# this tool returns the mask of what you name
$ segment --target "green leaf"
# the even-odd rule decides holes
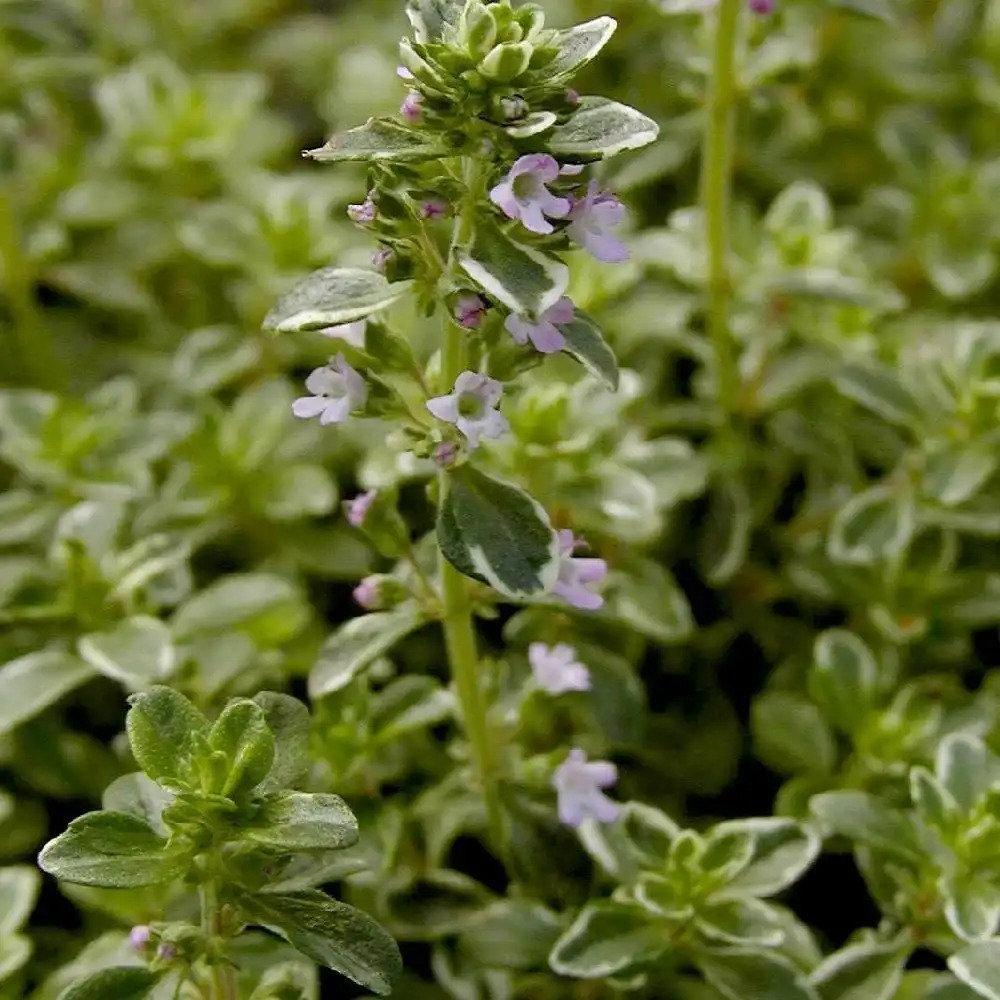
[[[17,931],[26,921],[35,905],[40,887],[40,879],[38,871],[25,865],[17,865],[0,868],[0,939]]]
[[[673,842],[680,831],[676,823],[662,811],[640,802],[630,801],[622,804],[619,822],[612,824],[603,824],[588,820],[577,830],[581,841],[587,851],[615,880],[630,885],[637,877],[640,869],[660,870],[666,862]]]
[[[829,557],[840,564],[869,565],[898,556],[910,541],[916,526],[916,514],[912,496],[877,485],[853,497],[838,511],[831,524],[828,548]]]
[[[900,19],[900,14],[897,4],[892,0],[826,0],[830,7],[842,9],[863,16],[889,24],[897,23]]]
[[[923,854],[911,822],[905,814],[886,805],[873,795],[858,791],[826,792],[810,799],[810,810],[836,833],[857,843],[909,862],[919,862]]]
[[[983,741],[969,734],[957,733],[945,737],[938,746],[935,762],[935,773],[938,779],[964,812],[969,812],[975,808],[986,791],[1000,780],[1000,763]]]
[[[349,620],[332,634],[325,643],[309,677],[309,696],[316,699],[344,688],[370,664],[388,651],[402,639],[425,624],[428,618],[413,603],[404,603],[389,611],[365,615]]]
[[[657,138],[659,127],[654,121],[632,107],[599,97],[584,97],[568,122],[553,129],[546,142],[547,148],[553,155],[563,158],[607,158],[624,151],[641,148]]]
[[[778,953],[746,950],[711,953],[701,952],[694,956],[694,961],[710,984],[729,1000],[818,1000],[818,995],[808,983],[803,972]]]
[[[281,644],[299,633],[309,618],[309,609],[299,588],[284,577],[266,573],[247,573],[225,576],[197,593],[180,607],[173,617],[172,626],[175,637],[181,642],[208,633],[231,631],[247,632],[259,646],[268,647]]]
[[[921,820],[926,824],[943,832],[950,831],[960,819],[961,814],[954,799],[933,774],[925,768],[919,765],[911,768],[909,775],[911,798]]]
[[[773,908],[766,903],[751,897],[731,897],[718,900],[711,900],[698,906],[695,923],[698,929],[705,938],[724,945],[751,948],[773,948],[781,944],[784,938],[783,921]]]
[[[837,750],[834,737],[818,708],[808,700],[789,691],[764,691],[754,700],[751,713],[751,729],[757,756],[769,767],[782,774],[825,773],[831,771],[837,761]]]
[[[280,693],[265,691],[257,694],[252,700],[262,708],[268,727],[274,738],[274,759],[270,770],[258,787],[258,793],[264,795],[293,788],[303,782],[309,770],[310,715],[308,708],[296,698]]]
[[[364,161],[385,161],[406,162],[421,161],[455,155],[456,150],[446,145],[440,135],[424,130],[412,129],[390,119],[371,118],[365,124],[333,136],[322,147],[305,151],[305,157],[321,162]]]
[[[240,894],[237,901],[247,921],[263,926],[282,937],[313,961],[332,969],[379,995],[389,995],[394,980],[402,973],[402,961],[396,943],[377,923],[360,910],[332,899],[318,889],[289,893]]]
[[[175,663],[175,653],[169,629],[161,620],[147,616],[134,616],[121,622],[112,631],[93,633],[82,637],[77,645],[80,656],[98,672],[134,690],[140,690],[165,679],[172,673]]]
[[[335,794],[293,792],[268,800],[249,826],[241,828],[241,835],[259,844],[285,852],[324,850],[336,850],[354,845],[358,839],[358,827],[356,818],[343,800]]]
[[[163,974],[140,966],[118,966],[100,970],[84,979],[77,981],[60,995],[59,1000],[141,1000],[149,995]]]
[[[903,383],[898,373],[889,367],[867,363],[863,365],[852,363],[844,366],[833,380],[834,387],[842,394],[893,424],[903,428],[919,431],[924,422],[924,411],[919,401]]]
[[[944,506],[951,507],[965,502],[973,496],[996,471],[1000,461],[991,446],[985,443],[975,442],[965,447],[957,447],[952,444],[942,446],[926,457],[922,479],[924,493]]]
[[[893,942],[882,944],[875,942],[865,942],[846,946],[828,956],[810,975],[810,981],[823,1000],[888,1000],[895,995],[902,978],[904,964],[910,950],[909,946]]]
[[[752,509],[747,489],[739,478],[731,475],[717,479],[709,485],[709,508],[704,520],[699,555],[699,560],[706,578],[714,587],[730,582],[744,564],[748,555],[752,525]]]
[[[641,634],[663,643],[678,643],[691,635],[694,625],[693,617],[686,597],[669,570],[653,560],[633,558],[612,573],[606,593],[606,603],[601,615],[622,621]]]
[[[174,796],[140,771],[116,778],[105,790],[102,797],[102,807],[105,811],[124,813],[134,816],[142,821],[160,836],[167,837],[170,832],[162,817],[164,809],[174,800]]]
[[[36,715],[94,676],[93,668],[72,654],[58,650],[42,650],[8,662],[0,668],[0,733],[7,732]]]
[[[537,316],[549,309],[563,296],[568,286],[569,276],[568,268],[552,257],[530,247],[516,243],[502,230],[486,220],[479,220],[469,249],[459,257],[459,264],[469,277],[478,284],[493,298],[520,315]]]
[[[611,17],[604,16],[566,29],[557,31],[550,43],[558,49],[558,56],[545,67],[545,75],[550,79],[572,76],[596,57],[611,38],[617,27],[617,22]]]
[[[949,968],[959,979],[988,1000],[1000,1000],[1000,939],[978,942],[970,945],[948,958],[947,963]]]
[[[819,855],[822,841],[814,831],[794,820],[781,817],[762,817],[723,822],[713,827],[713,834],[718,835],[734,830],[745,830],[752,834],[754,846],[752,857],[744,869],[731,880],[725,890],[760,897],[772,896],[796,882]]]
[[[446,26],[456,24],[465,5],[463,0],[407,0],[406,13],[414,32],[415,39],[422,44],[440,40]]]
[[[642,872],[639,877],[634,888],[635,899],[646,909],[657,916],[680,922],[688,920],[693,914],[693,908],[680,887],[669,879],[653,872]]]
[[[562,349],[577,360],[592,374],[599,379],[612,391],[617,391],[619,383],[619,372],[616,358],[593,319],[577,309],[571,322],[558,327],[566,339],[566,346]]]
[[[264,319],[262,326],[264,330],[282,333],[317,330],[358,320],[392,303],[408,290],[409,282],[389,283],[384,276],[374,271],[352,268],[327,267],[315,271],[279,298]]]
[[[184,872],[187,864],[183,860],[165,853],[167,842],[156,834],[146,823],[131,814],[100,811],[85,814],[72,821],[66,831],[46,844],[39,855],[38,863],[43,870],[57,878],[77,884],[113,888],[132,888],[159,884],[171,880]]]
[[[208,743],[210,751],[223,754],[227,767],[224,783],[218,790],[222,795],[234,798],[245,796],[268,775],[274,760],[275,742],[261,707],[248,699],[234,699],[227,704],[209,732]]]
[[[133,695],[130,700],[131,707],[126,718],[126,729],[134,758],[142,770],[152,779],[172,790],[184,790],[192,783],[194,774],[194,754],[199,741],[207,738],[209,728],[206,720],[188,699],[178,692],[162,686],[156,686],[148,692]]]
[[[559,975],[590,979],[601,978],[654,961],[667,949],[668,943],[661,926],[642,909],[633,905],[608,901],[588,903],[555,944],[549,957],[550,967]]]
[[[550,950],[558,938],[561,923],[554,913],[542,904],[528,899],[500,899],[469,920],[460,935],[461,949],[484,967],[520,970],[530,970],[543,967]]]
[[[12,933],[0,937],[0,987],[5,980],[23,967],[29,960],[33,952],[33,943],[29,937],[19,934]]]
[[[841,629],[831,629],[819,634],[814,647],[814,658],[808,679],[810,695],[821,706],[827,719],[842,732],[853,733],[862,725],[875,706],[877,698],[878,670],[874,656],[866,644],[854,633]]]
[[[489,477],[471,465],[463,465],[450,475],[447,494],[441,509],[437,527],[438,542],[444,556],[463,574],[487,583],[502,594],[513,599],[521,599],[549,592],[556,582],[560,561],[558,539],[543,508],[528,494],[519,488]]]
[[[971,943],[993,937],[1000,922],[1000,893],[987,881],[971,875],[949,880],[945,917],[951,929],[958,938]]]

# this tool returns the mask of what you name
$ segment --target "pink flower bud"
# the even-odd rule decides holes
[[[356,602],[363,608],[370,611],[377,610],[381,605],[381,598],[379,592],[377,577],[366,577],[353,589],[353,596]]]
[[[151,928],[147,925],[135,925],[131,930],[129,936],[129,940],[131,947],[137,951],[142,951],[149,944],[152,935]]]
[[[421,120],[423,108],[423,97],[418,91],[410,90],[400,106],[400,113],[403,118],[410,123],[415,124]]]
[[[483,299],[477,294],[465,294],[458,298],[453,308],[453,315],[457,323],[465,329],[475,329],[480,325],[486,313],[487,305]]]
[[[344,504],[345,513],[349,524],[354,527],[361,527],[373,502],[377,496],[377,490],[373,489],[359,494]]]

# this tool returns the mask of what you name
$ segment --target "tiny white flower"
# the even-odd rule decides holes
[[[316,331],[324,336],[333,339],[341,339],[350,345],[359,349],[364,349],[367,320],[363,319],[349,323],[326,327]]]
[[[540,688],[553,696],[568,692],[591,690],[590,671],[576,659],[576,649],[562,642],[552,647],[540,642],[534,642],[528,646],[528,656],[534,677]]]
[[[305,381],[305,387],[311,395],[298,398],[293,402],[293,412],[295,416],[306,419],[317,417],[322,425],[343,422],[355,410],[362,407],[367,397],[367,387],[361,375],[349,365],[342,354],[337,354],[328,365],[313,370]]]
[[[561,822],[574,827],[579,826],[586,818],[592,818],[601,823],[611,823],[618,819],[621,807],[603,793],[602,789],[611,787],[617,780],[617,767],[608,761],[588,761],[583,749],[573,748],[566,759],[553,773],[552,784],[557,794],[558,813]]]

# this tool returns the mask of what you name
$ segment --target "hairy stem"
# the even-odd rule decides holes
[[[220,911],[217,885],[213,879],[200,887],[201,913],[202,930],[209,937],[220,937]],[[213,962],[210,967],[212,984],[211,1000],[237,1000],[238,996],[233,968],[225,962]]]
[[[479,663],[467,580],[441,554],[440,571],[442,583],[443,623],[449,667],[459,702],[462,718],[485,803],[490,837],[495,851],[502,857],[505,849],[505,837],[499,793],[497,760],[489,729],[486,704],[479,680]],[[449,277],[455,273],[455,256],[471,231],[476,203],[476,190],[479,183],[475,160],[466,160],[463,172],[468,193],[456,215],[448,269]],[[447,392],[465,366],[465,333],[447,318],[441,364],[441,385]],[[439,505],[445,504],[449,487],[449,474],[442,470],[439,481]]]
[[[735,62],[740,13],[745,0],[719,0],[702,151],[701,199],[705,223],[707,256],[706,323],[714,354],[717,398],[726,423],[737,407],[740,385],[735,349],[729,326],[730,277],[728,267],[730,198],[736,94]]]

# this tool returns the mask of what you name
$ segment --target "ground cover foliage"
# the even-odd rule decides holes
[[[43,1000],[290,1000],[389,993],[412,1000],[744,1000],[970,1000],[1000,997],[1000,695],[995,674],[1000,608],[1000,321],[998,317],[1000,6],[990,0],[548,0],[537,7],[437,0],[312,3],[289,0],[0,0],[0,952],[0,998]]]

